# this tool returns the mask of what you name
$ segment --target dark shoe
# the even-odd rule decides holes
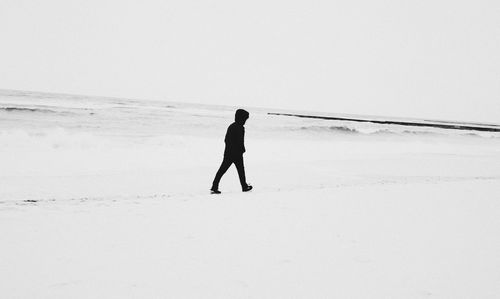
[[[221,193],[218,189],[214,188],[211,188],[213,189],[209,189],[211,190],[211,194],[221,194]]]
[[[243,193],[244,192],[247,192],[253,189],[254,188],[250,185],[246,185],[248,186],[242,188]]]

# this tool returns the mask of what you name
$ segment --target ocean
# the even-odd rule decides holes
[[[0,90],[0,144],[4,145],[15,146],[16,141],[11,135],[18,135],[21,143],[28,137],[43,143],[43,139],[68,138],[68,143],[78,142],[77,134],[84,134],[87,139],[92,136],[115,140],[134,142],[142,142],[150,138],[156,138],[168,135],[218,136],[224,133],[225,128],[232,119],[236,107],[144,100],[112,98],[6,90]],[[419,126],[362,122],[339,120],[318,119],[278,115],[275,114],[302,115],[358,119],[356,120],[395,121],[411,123],[451,124],[447,122],[397,118],[371,117],[328,113],[324,112],[294,111],[245,107],[252,114],[247,126],[255,137],[272,137],[349,138],[355,137],[404,138],[412,138],[481,137],[489,139],[500,139],[500,126],[489,124],[485,125],[462,122],[450,123],[456,126],[479,126],[492,129],[492,131],[462,130],[443,129],[430,126]]]

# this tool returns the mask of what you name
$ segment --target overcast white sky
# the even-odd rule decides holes
[[[229,0],[207,1],[175,0],[142,1],[78,0],[0,0],[0,88],[182,101],[221,104],[289,108],[333,112],[500,122],[500,0],[426,0],[404,1],[355,0],[329,1],[263,0],[243,1]]]

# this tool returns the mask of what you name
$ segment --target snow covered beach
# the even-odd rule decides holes
[[[268,110],[248,108],[251,114],[247,126],[245,159],[248,179],[256,188],[249,194],[240,193],[235,169],[231,168],[221,182],[222,195],[216,196],[207,193],[221,159],[225,129],[232,120],[233,108],[223,107],[2,91],[0,95],[0,237],[0,294],[6,298],[390,298],[497,298],[500,290],[500,134],[366,124],[267,115]]]

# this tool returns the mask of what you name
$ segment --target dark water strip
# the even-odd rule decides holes
[[[269,112],[268,115],[290,116],[294,117],[307,118],[329,120],[351,121],[354,122],[363,122],[381,124],[389,124],[405,126],[422,127],[431,127],[445,129],[464,130],[468,130],[490,132],[500,132],[500,128],[489,127],[485,126],[477,126],[454,124],[426,123],[418,122],[397,121],[389,120],[381,120],[365,119],[353,118],[331,117],[326,116],[304,115],[299,114],[277,113]]]

